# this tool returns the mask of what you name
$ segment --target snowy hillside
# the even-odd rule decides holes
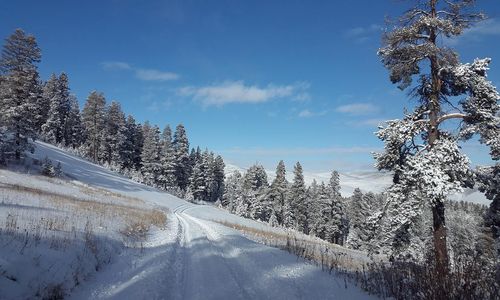
[[[0,207],[1,219],[14,220],[18,224],[0,224],[3,249],[0,262],[0,292],[2,300],[62,295],[74,299],[310,299],[327,299],[333,297],[344,299],[362,299],[370,297],[356,287],[289,253],[251,241],[236,230],[223,226],[221,222],[237,224],[265,232],[281,232],[264,224],[235,216],[211,206],[191,204],[168,194],[134,182],[48,144],[38,143],[33,159],[41,159],[47,156],[53,161],[61,163],[66,180],[54,179],[2,170],[0,180],[3,198]],[[40,226],[46,218],[59,225],[46,225],[40,233]],[[141,220],[148,222],[142,230],[132,226]],[[166,214],[166,224],[161,224],[159,214]],[[362,255],[339,248],[345,254]]]

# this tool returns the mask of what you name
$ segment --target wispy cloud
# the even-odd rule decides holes
[[[364,27],[359,27],[351,28],[346,31],[345,30],[344,36],[348,39],[355,41],[357,43],[363,43],[369,40],[374,37],[379,36],[381,31],[382,31],[382,27],[376,24],[372,24]]]
[[[100,65],[106,70],[131,70],[132,68],[128,63],[122,62],[104,62]]]
[[[189,97],[205,106],[222,106],[231,103],[252,103],[250,104],[262,103],[281,98],[289,97],[295,100],[296,97],[306,97],[309,83],[299,83],[288,85],[278,85],[270,84],[264,87],[260,87],[256,85],[248,85],[241,81],[227,81],[220,84],[216,84],[207,86],[197,87],[190,86],[181,88],[177,91],[179,95]]]
[[[146,109],[150,111],[157,112],[165,110],[168,110],[172,105],[172,101],[168,100],[166,100],[162,102],[158,101],[153,101],[146,106]]]
[[[252,148],[248,149],[238,148],[234,148],[221,151],[228,154],[250,155],[259,156],[283,156],[292,155],[309,156],[327,154],[370,154],[373,152],[380,151],[380,148],[372,147],[328,147],[324,148]]]
[[[313,117],[326,115],[328,111],[325,110],[317,112],[310,111],[309,109],[306,109],[299,112],[298,117],[303,118],[309,118]]]
[[[496,36],[500,36],[500,20],[494,19],[496,18],[491,18],[478,23],[477,25],[468,29],[463,32],[463,34],[455,38],[444,39],[444,43],[449,45],[454,46],[465,43],[470,43],[481,42],[484,38]]]
[[[151,69],[136,69],[136,77],[142,80],[149,81],[164,81],[175,80],[179,78],[179,75],[175,73],[169,72],[165,72],[157,70]]]
[[[351,121],[346,124],[353,127],[373,127],[373,128],[377,127],[382,124],[386,121],[385,119],[375,118],[372,118],[363,120],[355,121]]]
[[[152,69],[148,69],[138,68],[134,67],[128,63],[124,62],[110,61],[112,62],[104,62],[101,64],[103,68],[108,71],[130,71],[134,72],[136,78],[145,81],[166,81],[175,80],[180,77],[177,73],[163,71]]]
[[[343,113],[351,115],[367,115],[376,113],[380,111],[379,107],[376,106],[370,103],[353,103],[351,104],[343,105],[336,108],[337,113],[338,112]]]

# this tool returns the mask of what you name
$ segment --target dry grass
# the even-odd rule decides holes
[[[322,267],[322,269],[330,272],[334,271],[341,272],[354,272],[362,269],[364,262],[352,258],[347,250],[337,245],[311,238],[296,232],[279,233],[270,231],[266,231],[238,224],[221,221],[214,221],[223,225],[237,230],[257,241],[266,245],[282,249],[313,262]]]
[[[67,212],[74,216],[77,215],[91,217],[99,223],[119,223],[125,223],[124,227],[119,231],[122,235],[145,238],[151,226],[162,228],[166,225],[166,215],[164,212],[147,205],[142,201],[138,199],[130,197],[126,197],[116,193],[107,192],[103,190],[84,187],[78,187],[86,191],[85,195],[89,195],[93,198],[85,199],[81,197],[68,195],[63,194],[17,184],[12,184],[0,183],[0,192],[3,190],[12,192],[23,197],[34,199],[43,199],[52,208],[62,212],[63,215],[36,217],[32,220],[28,220],[29,227],[45,234],[49,231],[54,231],[67,232],[74,231],[74,222],[68,216],[64,216],[64,212]],[[9,214],[4,227],[7,232],[14,232],[19,230],[17,213]],[[85,224],[85,231],[87,231],[89,224]],[[102,197],[106,197],[107,201],[103,201]],[[23,216],[30,219],[30,216]]]

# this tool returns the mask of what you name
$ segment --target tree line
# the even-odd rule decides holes
[[[294,168],[294,178],[292,183],[286,179],[286,171],[284,162],[280,161],[276,169],[276,176],[270,185],[267,175],[263,166],[258,164],[251,166],[244,175],[237,171],[227,177],[225,192],[220,205],[233,213],[249,218],[266,222],[274,226],[280,226],[297,230],[306,234],[311,234],[331,242],[343,245],[347,238],[349,224],[342,198],[340,194],[339,172],[334,171],[328,184],[313,182],[308,188],[305,183],[301,164],[297,162]]]
[[[191,149],[185,128],[182,124],[177,125],[173,134],[169,124],[161,132],[157,125],[152,125],[147,121],[143,124],[137,123],[132,115],[125,116],[119,102],[115,101],[108,103],[102,92],[91,91],[81,111],[76,97],[70,92],[68,75],[64,72],[58,75],[53,74],[44,83],[40,78],[37,65],[41,60],[41,51],[34,36],[28,35],[21,29],[17,29],[12,35],[7,38],[3,47],[0,60],[0,164],[5,164],[10,160],[20,160],[28,150],[33,153],[36,139],[67,148],[90,160],[126,175],[140,182],[180,195],[191,194],[195,198],[214,202],[222,198],[224,187],[224,162],[221,156],[207,150],[202,152],[199,147]]]

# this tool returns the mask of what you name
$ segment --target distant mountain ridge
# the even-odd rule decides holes
[[[371,192],[378,193],[382,192],[392,184],[392,174],[388,172],[366,171],[344,173],[339,172],[340,176],[341,193],[343,197],[348,197],[352,195],[355,188],[359,188],[363,192]],[[465,201],[489,205],[491,201],[486,198],[482,193],[474,189],[467,189],[462,193],[453,195],[449,198],[458,201]],[[307,185],[310,185],[314,179],[319,183],[323,182],[327,183],[329,181],[331,174],[330,172],[304,172],[304,179]],[[230,163],[226,163],[225,171],[226,175],[229,175],[236,171],[242,173],[246,172],[246,169]],[[275,178],[275,171],[265,169],[270,183]],[[293,172],[287,169],[287,177],[288,181],[293,181]]]

